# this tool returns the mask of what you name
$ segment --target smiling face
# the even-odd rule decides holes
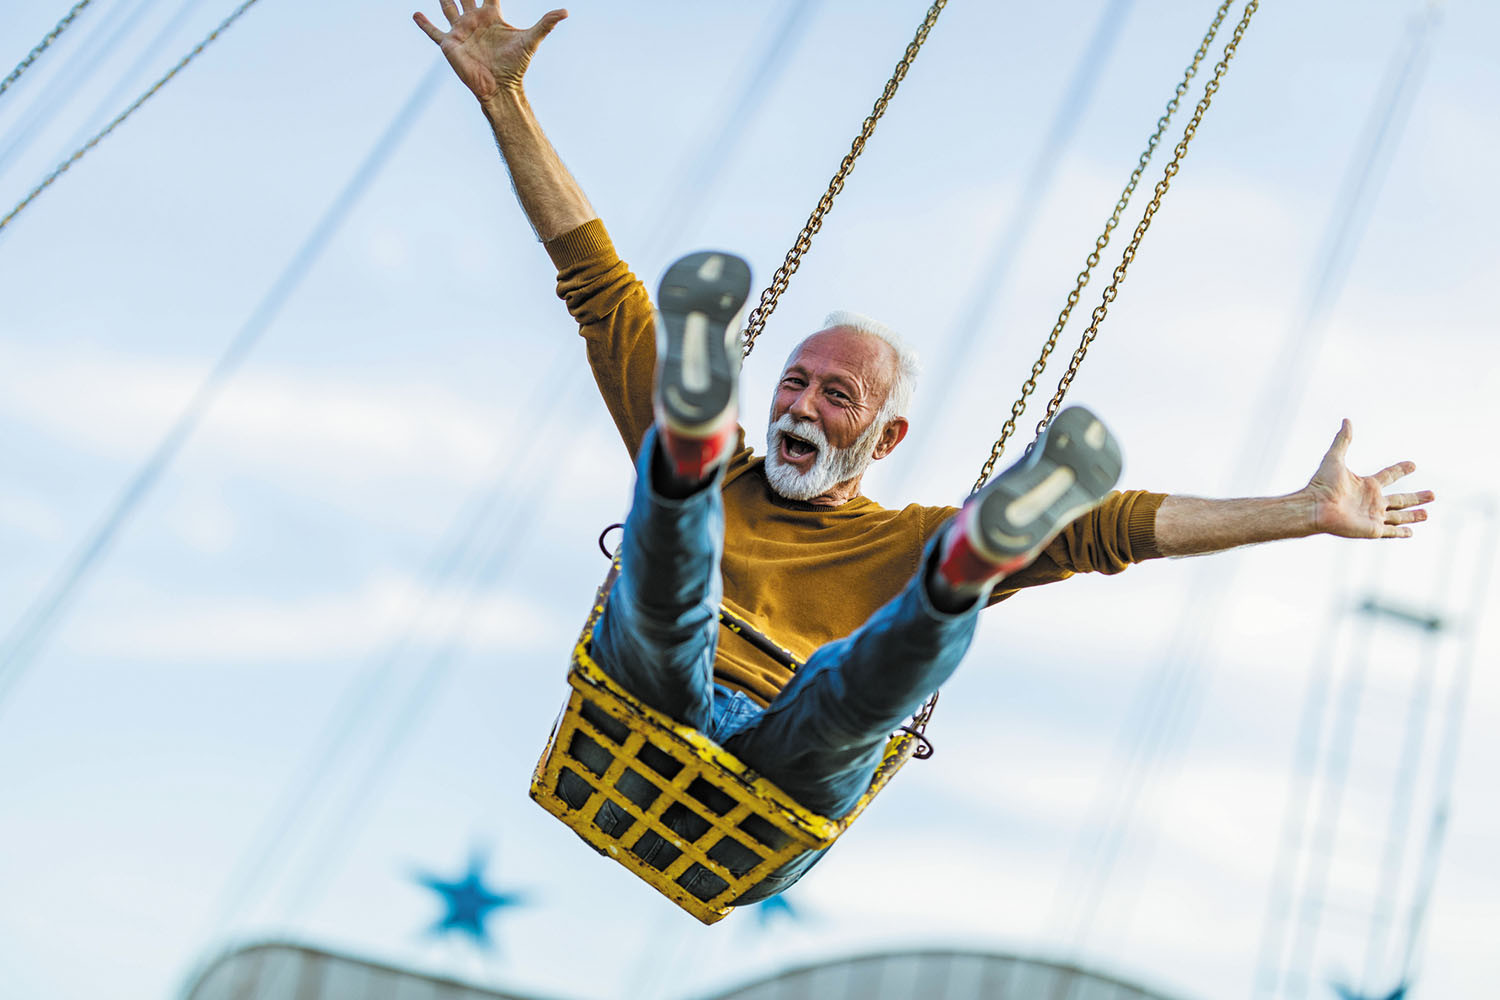
[[[807,337],[789,360],[773,398],[767,438],[766,472],[773,489],[782,496],[822,506],[837,506],[858,495],[859,481],[871,462],[888,454],[907,432],[905,418],[877,422],[896,370],[896,352],[881,339],[846,327],[835,327]]]

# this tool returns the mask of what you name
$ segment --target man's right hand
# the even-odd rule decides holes
[[[540,42],[568,13],[562,9],[550,11],[529,29],[518,29],[503,21],[498,0],[462,0],[462,11],[456,0],[440,0],[440,6],[451,27],[447,32],[441,31],[419,12],[414,15],[415,22],[439,46],[460,79],[483,104],[509,90],[519,91],[525,71]]]

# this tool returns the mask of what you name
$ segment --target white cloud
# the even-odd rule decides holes
[[[219,555],[229,551],[239,536],[239,524],[232,510],[225,503],[207,500],[187,505],[182,517],[175,522],[182,538],[198,552],[210,555]]]
[[[174,595],[124,613],[92,618],[87,629],[74,632],[74,646],[99,655],[140,659],[214,662],[223,660],[228,650],[237,658],[260,661],[346,658],[366,655],[402,638],[436,645],[456,638],[467,649],[492,651],[548,647],[576,627],[549,608],[510,592],[483,592],[472,595],[450,590],[430,594],[411,578],[389,575],[373,578],[357,591],[278,600],[259,597],[198,599]]]
[[[197,445],[215,454],[231,453],[263,467],[280,465],[335,471],[365,479],[418,474],[468,482],[478,476],[496,451],[505,413],[419,383],[346,382],[311,374],[252,371],[239,374],[218,399],[203,424]],[[77,448],[122,460],[137,461],[182,411],[207,373],[201,365],[172,360],[117,356],[102,351],[81,355],[45,349],[0,346],[0,406],[37,430]]]
[[[63,522],[56,512],[36,497],[15,492],[2,492],[0,496],[0,527],[44,541],[56,541],[62,536]]]

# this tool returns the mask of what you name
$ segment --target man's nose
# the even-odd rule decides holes
[[[813,389],[809,386],[799,391],[787,411],[795,418],[805,420],[815,420],[817,413],[816,408],[813,404]]]

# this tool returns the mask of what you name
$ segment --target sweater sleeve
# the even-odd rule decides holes
[[[1155,516],[1166,494],[1138,491],[1111,492],[1098,506],[1068,525],[1029,566],[1002,581],[991,600],[1000,600],[1022,589],[1061,580],[1079,572],[1120,573],[1130,564],[1160,557],[1155,534]]]
[[[599,391],[632,458],[652,420],[652,390],[655,362],[654,310],[645,286],[620,259],[601,220],[595,219],[544,244],[558,271],[557,292],[578,324],[586,345],[586,353]]]

